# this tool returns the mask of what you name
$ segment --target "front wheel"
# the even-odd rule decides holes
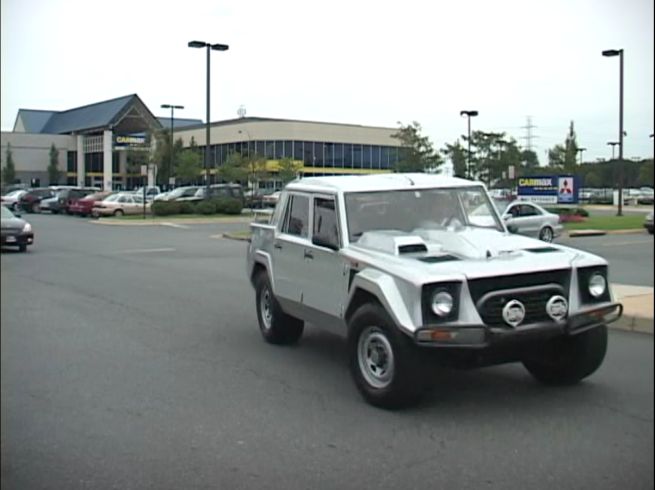
[[[386,311],[378,304],[372,303],[361,306],[353,315],[349,323],[349,352],[351,373],[358,389],[368,403],[383,408],[399,408],[412,405],[419,401],[426,387],[421,376],[420,352],[410,339],[400,332]]]
[[[601,365],[606,354],[608,334],[606,325],[600,326],[573,336],[556,338],[549,342],[541,349],[528,359],[523,360],[524,366],[536,379],[545,384],[554,385],[564,385],[576,383],[595,372]]]
[[[119,210],[114,211],[113,215],[116,217],[120,217],[124,215],[124,214],[123,210],[117,209]]]
[[[547,226],[542,229],[541,230],[539,234],[539,239],[545,242],[551,243],[553,241],[554,235],[553,229]]]
[[[259,327],[262,335],[267,342],[274,344],[292,344],[297,342],[302,335],[304,328],[304,322],[283,312],[276,299],[273,293],[270,281],[266,273],[260,273],[255,281],[256,293],[257,312]]]

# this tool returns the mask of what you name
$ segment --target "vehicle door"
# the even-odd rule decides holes
[[[315,195],[312,199],[311,207],[312,211],[312,242],[306,245],[303,254],[302,274],[300,274],[301,288],[303,292],[303,303],[314,312],[326,314],[336,317],[341,316],[346,301],[348,284],[348,269],[344,267],[344,261],[339,250],[343,245],[338,224],[338,213],[336,197],[329,195]]]
[[[302,288],[298,273],[304,261],[304,254],[310,243],[309,212],[310,198],[309,194],[290,192],[286,201],[286,208],[282,219],[278,225],[278,229],[274,241],[272,253],[272,259],[274,275],[274,287],[276,296],[298,303],[302,303]]]
[[[518,233],[530,236],[538,236],[541,224],[542,215],[538,209],[529,203],[523,203],[516,206],[518,211],[517,216],[512,222],[518,229]]]

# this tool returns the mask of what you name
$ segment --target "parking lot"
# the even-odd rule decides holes
[[[273,347],[262,342],[257,325],[253,291],[245,276],[246,242],[222,239],[220,233],[245,229],[243,224],[192,224],[173,226],[108,226],[67,216],[31,215],[37,242],[27,254],[2,252],[2,375],[2,488],[295,488],[653,488],[653,336],[612,330],[608,355],[599,372],[577,387],[543,388],[518,364],[473,371],[437,371],[437,390],[418,408],[395,412],[376,409],[363,402],[349,377],[344,340],[310,327],[297,347]],[[559,241],[605,256],[610,262],[612,282],[653,287],[653,237],[645,234],[563,239]]]

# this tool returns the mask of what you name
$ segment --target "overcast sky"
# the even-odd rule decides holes
[[[159,105],[168,103],[186,106],[175,115],[205,120],[206,51],[186,47],[190,39],[229,44],[229,52],[211,52],[211,121],[235,118],[241,104],[250,116],[337,122],[393,127],[417,120],[437,148],[466,132],[466,120],[458,114],[463,109],[479,110],[480,115],[472,120],[473,129],[504,131],[525,145],[526,116],[532,116],[533,145],[543,165],[547,148],[562,142],[572,119],[586,162],[612,155],[607,142],[618,139],[619,59],[602,57],[602,49],[625,49],[625,157],[653,156],[654,68],[653,0],[485,0],[429,1],[335,0],[325,1],[263,0],[179,1],[1,0],[1,104],[2,130],[11,130],[19,108],[62,110],[136,93],[157,116],[169,116]]]

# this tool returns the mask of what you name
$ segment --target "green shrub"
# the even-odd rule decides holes
[[[574,208],[570,207],[549,207],[544,209],[548,210],[546,211],[563,216],[575,216],[588,217],[589,215],[588,211],[583,208],[579,207]]]
[[[232,198],[220,198],[212,200],[215,204],[217,213],[221,214],[236,215],[241,214],[242,210],[242,203],[240,200]]]
[[[198,214],[209,215],[216,213],[216,206],[214,202],[207,200],[206,201],[202,201],[196,204],[195,210]]]
[[[195,209],[195,204],[196,203],[183,201],[179,203],[179,210],[180,214],[193,214],[196,212]]]
[[[159,216],[164,216],[178,214],[180,213],[180,204],[176,202],[172,201],[154,201],[151,208],[154,215]]]

